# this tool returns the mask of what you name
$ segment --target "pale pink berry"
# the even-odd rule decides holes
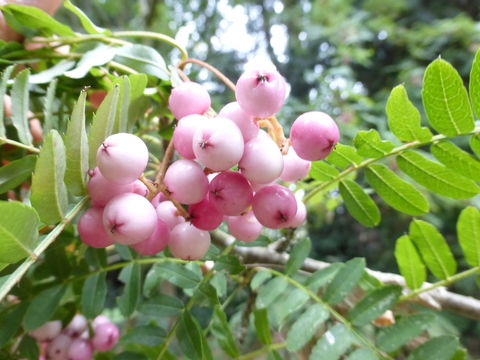
[[[220,225],[223,220],[223,215],[209,199],[203,199],[202,201],[196,204],[190,205],[189,210],[190,220],[193,225],[201,230],[205,230],[210,231],[216,229]]]
[[[226,118],[217,117],[203,123],[202,127],[198,128],[193,137],[193,150],[197,159],[201,164],[210,169],[216,171],[220,171],[227,170],[237,164],[242,157],[244,148],[244,141],[240,130],[232,121]]]
[[[58,320],[52,321],[47,322],[41,326],[29,332],[29,334],[33,337],[39,342],[45,342],[53,340],[57,336],[59,335],[62,329],[62,322]]]
[[[87,320],[84,316],[80,314],[76,314],[72,319],[63,332],[73,338],[80,336],[87,328],[88,325]]]
[[[259,191],[262,188],[271,185],[275,184],[277,182],[273,181],[268,183],[261,184],[263,183],[257,183],[250,181],[250,184],[254,193]]]
[[[163,250],[167,245],[169,240],[170,234],[170,228],[163,220],[157,219],[157,225],[152,235],[147,239],[133,245],[132,244],[132,248],[139,253],[143,255],[147,255],[151,256],[156,254]]]
[[[192,145],[193,143],[193,138],[195,131],[201,127],[205,121],[210,120],[204,116],[200,115],[192,114],[194,115],[189,115],[180,119],[174,131],[173,136],[173,140],[175,149],[180,155],[186,159],[195,159],[195,154],[194,154]]]
[[[303,159],[298,156],[292,146],[290,146],[286,155],[283,156],[283,160],[284,165],[283,170],[280,176],[280,180],[287,182],[296,182],[306,177],[310,170],[311,166],[311,162]]]
[[[246,143],[243,156],[238,165],[243,175],[251,182],[262,184],[273,182],[281,175],[283,168],[283,157],[277,145],[267,134],[260,136],[260,135]]]
[[[97,315],[92,322],[92,326],[94,329],[98,326],[105,323],[111,323],[110,319],[107,317],[103,315]]]
[[[295,197],[288,188],[276,184],[267,186],[259,190],[255,195],[252,204],[253,212],[260,223],[264,226],[272,229],[287,227],[289,223],[294,217],[297,211],[297,205]]]
[[[230,234],[240,241],[249,242],[255,241],[261,233],[263,227],[258,221],[255,216],[251,210],[246,213],[240,216],[231,216],[227,218],[228,230]]]
[[[322,112],[316,111],[311,111],[300,115],[294,122],[291,128],[290,135],[290,141],[298,156],[305,160],[314,161],[321,160],[327,157],[332,151],[339,140],[339,130],[333,119],[328,115]]]
[[[90,341],[83,339],[74,339],[70,345],[68,350],[67,357],[68,360],[93,360],[93,350]]]
[[[147,187],[143,182],[139,180],[135,180],[132,184],[132,192],[144,197],[145,197],[148,195],[149,191]]]
[[[89,196],[91,200],[92,206],[97,207],[103,207],[114,197],[120,194],[130,192],[133,190],[132,184],[119,184],[111,181],[105,178],[101,173],[97,166],[93,171],[89,171],[90,179],[87,186]]]
[[[305,204],[300,200],[296,197],[297,206],[297,210],[295,215],[287,225],[287,227],[295,228],[301,225],[305,222],[306,217],[306,213],[307,213]]]
[[[163,193],[159,192],[151,201],[152,204],[156,209],[160,203],[168,199],[166,197]]]
[[[95,334],[92,340],[92,344],[95,350],[102,351],[108,351],[112,349],[116,344],[120,336],[120,332],[118,328],[114,323],[108,322],[109,323],[104,323],[94,328]]]
[[[104,248],[109,246],[113,244],[113,240],[107,233],[103,225],[103,216],[104,208],[91,208],[84,212],[81,216],[77,227],[79,234],[80,240],[87,245],[94,248]]]
[[[175,206],[171,201],[163,201],[157,206],[156,210],[158,218],[165,222],[168,226],[170,230],[176,225],[180,223],[185,222],[185,218],[178,214],[178,210]]]
[[[177,224],[172,230],[169,245],[169,251],[176,257],[187,260],[197,260],[202,258],[207,252],[211,242],[209,231],[202,230],[197,228],[189,222]]]
[[[191,160],[181,159],[183,160],[178,160],[171,164],[167,170],[164,179],[164,183],[171,194],[172,198],[183,204],[192,204],[200,202],[204,198],[207,193],[208,187],[208,180],[199,164]]]
[[[118,243],[127,245],[131,245],[147,239],[151,236],[154,231],[157,224],[157,215],[154,207],[147,199],[137,194],[131,193],[126,193],[118,196],[111,200],[104,209],[103,220],[104,227],[106,231],[113,240]]]
[[[149,157],[148,149],[144,142],[138,137],[132,134],[124,133],[119,133],[107,137],[100,146],[98,150],[96,159],[98,168],[104,177],[113,182],[124,184],[132,183],[142,175],[147,165]]]
[[[244,111],[255,117],[264,118],[271,116],[278,112],[284,103],[286,94],[286,83],[284,78],[276,70],[270,69],[257,69],[243,73],[237,81],[235,94],[238,102]]]
[[[67,355],[70,346],[72,342],[72,338],[65,334],[61,333],[61,334],[54,338],[50,343],[47,348],[47,358],[50,360],[63,360],[68,359]]]
[[[253,191],[249,183],[243,175],[237,172],[229,171],[218,174],[209,184],[209,199],[222,214],[227,215],[238,215],[250,205],[253,198]]]
[[[193,82],[184,82],[173,89],[169,98],[169,107],[176,119],[180,119],[188,115],[195,114],[203,114],[208,110],[211,104],[211,99],[206,89],[200,84]]]
[[[245,143],[256,137],[259,131],[259,124],[255,121],[254,116],[250,115],[243,110],[237,102],[231,102],[223,107],[219,112],[219,116],[227,118],[234,122],[240,130],[243,137]]]

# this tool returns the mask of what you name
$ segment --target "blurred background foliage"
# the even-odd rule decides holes
[[[467,84],[469,72],[475,51],[480,47],[480,2],[469,0],[436,1],[430,0],[289,0],[285,1],[273,0],[142,0],[136,1],[90,0],[77,3],[98,25],[113,29],[146,30],[165,33],[175,37],[186,46],[190,56],[211,63],[235,82],[247,63],[271,60],[290,84],[290,96],[279,117],[287,128],[300,113],[313,109],[329,112],[340,124],[342,135],[341,142],[349,144],[354,135],[360,130],[375,128],[387,139],[393,139],[387,128],[385,104],[390,91],[396,84],[404,83],[413,102],[421,108],[421,91],[423,72],[428,64],[440,55],[458,70]],[[375,229],[364,228],[348,215],[334,191],[309,209],[308,231],[314,245],[313,257],[328,261],[344,261],[355,256],[365,256],[369,267],[379,270],[397,272],[393,255],[394,241],[407,231],[410,218],[384,206],[382,223]],[[425,219],[435,224],[446,237],[455,252],[455,224],[459,211],[467,204],[427,194],[430,198],[432,210]],[[221,105],[234,100],[234,95],[206,71],[195,66],[186,68],[190,77],[206,85],[213,97],[216,111]],[[480,353],[480,325],[476,322],[452,316],[441,331],[449,333],[463,331],[465,340],[473,353]],[[474,282],[479,279],[469,278],[454,285],[457,291],[479,297],[479,291]],[[63,10],[56,15],[61,20],[73,24],[77,21],[67,11]],[[170,50],[157,44],[162,54]],[[173,54],[173,62],[178,58],[178,54]]]

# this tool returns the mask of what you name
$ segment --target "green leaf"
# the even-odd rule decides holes
[[[162,328],[157,326],[151,325],[146,325],[142,326],[138,326],[134,327],[131,331],[122,337],[120,342],[124,345],[133,344],[138,344],[147,346],[151,347],[160,345],[163,342],[167,335],[166,331]]]
[[[348,318],[354,325],[359,326],[367,325],[370,321],[374,320],[392,307],[396,303],[402,292],[402,287],[395,285],[387,285],[374,290],[369,293],[349,311]]]
[[[256,300],[256,304],[257,308],[262,308],[270,306],[286,289],[288,285],[287,281],[280,277],[276,277],[265,285],[262,286],[259,291]]]
[[[417,140],[423,142],[430,140],[432,136],[432,134],[428,128],[421,127],[421,119],[419,111],[411,102],[403,85],[397,85],[392,91],[387,101],[386,110],[389,126],[394,135],[400,140],[404,142],[409,142]]]
[[[44,142],[37,160],[34,173],[32,177],[31,195],[31,199],[32,206],[36,209],[40,216],[40,220],[46,224],[53,224],[62,220],[65,214],[68,205],[66,185],[63,181],[66,167],[65,150],[62,139],[56,130],[51,130]]]
[[[373,129],[367,131],[361,131],[357,133],[353,141],[354,145],[357,149],[357,153],[362,156],[374,158],[381,157],[385,154],[391,151],[395,146],[392,142],[388,141],[382,141],[381,137],[377,131]]]
[[[307,280],[305,285],[311,290],[316,292],[317,291],[326,284],[332,280],[344,265],[343,263],[334,263],[323,269],[318,270],[311,275]]]
[[[29,102],[29,70],[25,69],[18,74],[15,79],[14,82],[11,95],[12,103],[12,122],[17,131],[20,142],[27,144],[32,144],[32,137],[29,128],[28,116]]]
[[[439,58],[431,63],[427,68],[424,77],[424,83],[422,91],[422,97],[425,110],[429,121],[433,128],[440,133],[450,136],[454,136],[471,131],[474,127],[474,120],[468,96],[467,91],[463,85],[463,80],[455,69],[447,62]]]
[[[477,115],[477,117],[480,117],[480,51],[477,51],[473,62],[470,74],[469,89],[470,97],[472,105],[474,111]]]
[[[108,136],[112,134],[114,124],[116,115],[117,105],[119,94],[119,86],[115,85],[111,91],[107,95],[99,107],[97,112],[94,117],[89,132],[89,167],[94,169],[96,162],[96,154],[99,147]]]
[[[201,276],[194,272],[186,268],[182,265],[177,263],[169,262],[159,264],[156,268],[158,272],[160,277],[169,282],[181,288],[187,289],[192,288],[198,285],[201,280]]]
[[[472,150],[477,156],[478,157],[480,157],[480,134],[477,134],[470,137],[470,147]]]
[[[426,279],[426,268],[420,256],[408,235],[404,235],[397,239],[395,250],[395,257],[399,267],[400,273],[404,278],[408,287],[413,290],[420,288]]]
[[[238,357],[240,354],[239,350],[236,344],[230,327],[228,323],[227,318],[221,306],[218,305],[214,307],[214,312],[212,320],[212,329],[211,327],[212,334],[216,339],[220,346],[223,351],[231,357],[234,358]]]
[[[33,337],[27,335],[25,336],[24,336],[19,345],[18,350],[19,352],[19,356],[23,359],[33,360],[37,360],[39,357],[39,346],[37,342]]]
[[[2,348],[17,332],[20,327],[21,323],[20,319],[22,319],[27,309],[28,304],[23,302],[19,304],[14,306],[9,309],[4,311],[0,314],[0,348]]]
[[[424,186],[434,192],[447,197],[458,199],[463,199],[470,198],[480,192],[480,189],[475,182],[462,176],[456,172],[437,163],[427,159],[418,153],[413,151],[407,151],[397,157],[397,164],[401,170],[418,183]]]
[[[49,133],[51,129],[58,128],[58,121],[54,121],[53,113],[54,111],[54,103],[56,95],[56,90],[58,79],[53,79],[55,80],[51,81],[47,89],[47,93],[44,99],[43,107],[44,121],[44,133]]]
[[[114,60],[121,64],[129,67],[137,71],[137,72],[154,76],[162,80],[169,80],[169,72],[162,56],[154,49],[148,46],[137,44],[133,45],[130,45],[119,48]]]
[[[268,313],[266,308],[262,308],[254,311],[254,321],[256,332],[257,337],[262,344],[268,345],[272,343],[272,336],[270,330],[269,322],[268,317]]]
[[[303,348],[314,336],[319,328],[329,317],[329,312],[325,307],[319,304],[314,304],[307,309],[293,324],[287,334],[287,349],[290,351],[297,351]]]
[[[227,292],[227,280],[225,274],[221,272],[217,272],[212,278],[209,283],[214,287],[217,294],[219,298],[226,296]]]
[[[61,36],[74,36],[75,34],[71,28],[57,21],[45,12],[36,7],[13,4],[2,6],[0,8],[6,16],[7,22],[11,25],[10,16],[14,18],[21,25],[28,29],[38,29],[42,36],[58,35]]]
[[[75,68],[71,70],[64,73],[64,75],[70,78],[75,79],[79,79],[83,78],[87,75],[91,68],[103,65],[107,63],[112,60],[115,56],[119,48],[109,45],[100,45],[95,48],[83,54],[83,55]]]
[[[28,155],[16,160],[15,160],[4,166],[0,167],[0,195],[10,190],[15,188],[26,180],[30,177],[36,164],[37,156],[33,155]]]
[[[81,23],[84,29],[90,34],[99,34],[103,33],[106,34],[110,34],[110,31],[102,28],[95,25],[92,21],[81,9],[77,7],[69,0],[65,0],[63,4],[64,4],[64,7],[71,11],[77,16]]]
[[[199,359],[212,359],[212,355],[204,334],[195,318],[193,318],[189,312],[184,312],[179,323],[177,333],[177,337],[180,347],[183,352],[183,354],[194,360]]]
[[[96,273],[87,278],[83,286],[81,300],[81,305],[82,313],[88,318],[93,318],[98,315],[103,311],[105,303],[107,293],[106,272],[99,272],[101,273]]]
[[[378,194],[384,201],[395,209],[410,215],[420,215],[429,211],[429,203],[421,193],[412,185],[399,177],[385,166],[380,164],[373,164],[366,168],[365,172],[368,183],[373,187]]]
[[[158,317],[166,317],[177,316],[182,312],[184,305],[182,301],[176,297],[174,297],[164,294],[162,294],[142,303],[139,309],[142,314]]]
[[[304,261],[308,256],[310,252],[311,248],[311,240],[308,238],[304,238],[295,244],[290,254],[290,256],[286,264],[285,271],[288,276],[293,274],[302,267]]]
[[[229,273],[233,275],[238,274],[243,271],[244,271],[245,267],[241,264],[239,259],[238,256],[232,255],[225,255],[217,258],[215,261],[214,269],[218,271],[225,270]]]
[[[390,326],[381,329],[377,337],[376,343],[380,350],[387,352],[393,352],[397,350],[406,343],[420,335],[424,331],[428,329],[434,321],[434,315],[427,313],[419,313],[404,317],[403,317],[394,324]]]
[[[339,171],[336,168],[329,164],[323,161],[314,161],[316,162],[312,162],[311,171],[310,169],[309,176],[315,180],[322,181],[327,181],[331,180],[335,178],[339,175]]]
[[[375,353],[370,349],[366,348],[362,348],[364,349],[358,349],[349,354],[349,356],[345,359],[348,360],[377,360],[379,359]]]
[[[0,137],[5,137],[6,135],[5,131],[4,118],[4,100],[3,100],[6,92],[8,80],[9,80],[13,70],[14,70],[14,65],[11,65],[4,70],[2,74],[2,78],[0,84]]]
[[[372,227],[378,225],[381,219],[381,215],[377,206],[370,196],[366,194],[362,187],[352,180],[344,180],[340,182],[339,187],[340,193],[345,203],[347,209],[353,217],[363,225],[367,227]]]
[[[34,209],[17,201],[0,201],[0,237],[1,241],[0,254],[0,263],[12,264],[30,255],[32,255],[38,240],[38,232],[37,228],[39,223],[38,215]]]
[[[468,264],[472,266],[480,266],[480,212],[476,207],[468,206],[461,212],[457,222],[457,229],[458,239]]]
[[[416,348],[410,355],[406,360],[450,360],[456,352],[457,348],[459,347],[459,343],[458,339],[452,336],[441,336],[434,338]]]
[[[309,299],[309,295],[301,289],[294,289],[293,291],[286,293],[280,302],[274,303],[274,307],[275,311],[274,313],[276,322],[281,326],[288,317],[301,308]]]
[[[338,323],[327,330],[313,348],[309,358],[311,360],[323,359],[334,360],[340,359],[340,358],[350,347],[355,341],[353,336],[350,331],[342,324]]]
[[[86,190],[86,176],[88,169],[88,141],[85,126],[85,106],[86,92],[82,91],[78,100],[73,109],[72,116],[69,123],[65,137],[66,155],[66,164],[65,183],[72,194],[78,196],[85,194]]]
[[[114,133],[123,132],[127,132],[128,123],[129,117],[129,111],[131,91],[129,77],[127,76],[123,76],[117,80],[120,87],[119,94],[118,107],[114,127]]]
[[[336,144],[335,148],[331,154],[326,158],[327,161],[341,169],[345,169],[355,164],[362,163],[363,159],[356,151],[352,146],[345,145],[341,144]]]
[[[250,286],[252,290],[256,291],[264,282],[272,277],[272,274],[268,271],[258,271],[253,277],[251,283],[250,281]]]
[[[135,310],[140,300],[141,284],[141,269],[139,263],[130,264],[123,269],[121,273],[120,278],[125,285],[123,293],[117,300],[118,305],[121,312],[124,316],[130,316]]]
[[[34,297],[27,310],[23,322],[25,330],[30,331],[39,327],[51,319],[52,316],[58,308],[60,301],[66,290],[66,286],[62,284],[58,284],[39,293]]]
[[[340,302],[359,282],[363,275],[365,267],[365,260],[362,258],[355,258],[346,262],[342,268],[338,272],[328,286],[325,293],[325,300],[329,303],[334,305]]]
[[[449,168],[464,176],[476,181],[480,181],[480,162],[474,157],[451,142],[447,141],[437,143],[431,146],[431,152],[435,157],[439,161]]]
[[[411,239],[418,249],[428,269],[439,279],[444,279],[456,273],[457,265],[453,256],[445,240],[435,227],[429,223],[421,220],[415,220],[411,222],[409,230]]]
[[[66,60],[62,60],[53,66],[41,72],[31,75],[29,79],[29,84],[43,84],[51,82],[54,79],[60,76],[62,76],[75,65],[75,61]]]

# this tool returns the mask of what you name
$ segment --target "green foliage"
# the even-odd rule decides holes
[[[405,278],[406,283],[409,288],[414,290],[419,288],[426,281],[426,269],[424,264],[410,238],[408,235],[402,235],[396,242],[395,253],[395,257],[398,264],[401,275]]]

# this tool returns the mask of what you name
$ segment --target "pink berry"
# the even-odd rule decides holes
[[[89,360],[93,359],[93,351],[92,346],[88,340],[84,339],[74,339],[70,345],[68,350],[67,357],[68,360]]]
[[[141,176],[147,165],[149,157],[148,149],[144,142],[138,137],[132,134],[124,133],[119,133],[107,137],[97,151],[97,166],[104,177],[113,182],[121,184],[126,184],[134,182],[137,178]]]
[[[182,160],[178,160],[171,164],[167,170],[164,179],[164,183],[167,187],[173,198],[183,204],[192,204],[200,202],[204,198],[207,193],[208,187],[208,180],[201,167],[195,161],[183,159]]]
[[[278,147],[272,139],[266,134],[260,136],[261,131],[258,136],[246,143],[243,156],[239,163],[239,167],[242,173],[249,181],[261,184],[269,183],[274,181],[281,175],[283,168],[283,157]]]
[[[50,360],[63,360],[67,359],[68,350],[72,342],[72,338],[65,334],[60,334],[51,341],[47,348],[47,358]]]
[[[132,244],[132,248],[139,253],[143,255],[154,255],[158,253],[164,249],[167,245],[169,240],[170,234],[170,228],[163,220],[157,219],[157,225],[152,235],[147,239],[133,245]]]
[[[169,251],[176,257],[187,260],[197,260],[202,258],[208,250],[211,241],[209,232],[204,230],[200,230],[190,223],[188,222],[177,224],[172,230],[169,245]]]
[[[264,226],[272,229],[287,227],[289,223],[294,217],[297,211],[297,205],[295,197],[288,188],[276,184],[267,186],[259,190],[255,195],[252,204],[253,212],[260,223]]]
[[[192,145],[193,143],[193,138],[195,131],[201,127],[204,122],[210,120],[204,116],[194,114],[183,117],[179,120],[177,126],[174,131],[173,138],[175,150],[183,157],[186,159],[195,159],[195,154],[194,154]]]
[[[89,172],[90,176],[90,179],[87,186],[88,191],[93,207],[103,207],[114,197],[120,194],[130,192],[133,190],[132,184],[119,184],[111,181],[105,178],[101,173],[97,166],[94,170]]]
[[[280,180],[287,182],[296,182],[306,177],[310,170],[311,166],[311,162],[303,159],[298,156],[292,146],[290,146],[286,155],[283,156],[283,160],[284,165],[283,170],[280,176]]]
[[[190,219],[191,223],[196,227],[202,230],[210,231],[216,229],[220,225],[223,220],[223,215],[216,207],[211,201],[205,198],[200,202],[196,204],[190,205],[189,209]]]
[[[297,206],[297,210],[295,215],[287,225],[287,227],[289,227],[294,228],[299,226],[305,222],[306,217],[306,213],[307,213],[305,204],[300,200],[296,197]]]
[[[198,83],[192,82],[184,82],[173,89],[169,98],[169,107],[176,119],[180,119],[188,115],[195,114],[202,114],[208,110],[211,104],[211,99],[206,89]]]
[[[238,215],[250,205],[253,198],[253,192],[249,183],[243,175],[237,172],[229,171],[218,174],[209,184],[209,199],[222,214],[227,215]]]
[[[113,240],[107,233],[103,225],[103,216],[104,208],[90,208],[81,216],[77,227],[81,241],[87,245],[94,248],[104,248],[109,246],[113,244]]]
[[[106,231],[113,240],[118,243],[127,245],[131,245],[147,239],[151,236],[154,231],[157,224],[157,215],[153,206],[147,199],[137,194],[131,193],[126,193],[118,196],[111,200],[104,209],[103,220],[104,227]]]
[[[168,226],[170,230],[176,225],[180,223],[185,222],[185,218],[177,213],[178,211],[174,204],[170,201],[163,201],[157,206],[156,210],[158,218],[165,222]]]
[[[73,338],[80,336],[87,328],[88,325],[87,320],[84,316],[80,314],[76,314],[72,319],[63,332]]]
[[[196,157],[200,163],[206,167],[215,171],[220,171],[227,170],[234,166],[242,158],[244,147],[244,141],[240,130],[232,121],[226,118],[218,117],[205,122],[195,133],[193,137],[193,150]]]
[[[240,130],[243,137],[245,143],[256,137],[259,131],[259,124],[255,121],[254,116],[250,115],[243,110],[237,102],[231,102],[223,107],[219,112],[219,116],[227,118],[234,122]]]
[[[92,326],[94,330],[97,326],[98,326],[105,323],[111,323],[110,319],[107,317],[103,315],[97,315],[92,322]]]
[[[314,161],[321,160],[327,157],[332,151],[339,140],[339,130],[333,119],[328,115],[322,112],[312,111],[300,115],[294,122],[291,128],[290,135],[290,141],[298,156],[305,160]]]
[[[168,199],[166,197],[163,193],[159,192],[151,201],[151,202],[155,209],[156,208],[157,208],[160,203]]]
[[[255,117],[264,118],[271,116],[278,112],[284,103],[286,94],[286,83],[284,79],[276,70],[270,69],[257,69],[243,73],[237,81],[235,94],[238,102],[244,111]]]
[[[99,351],[108,351],[112,349],[116,344],[120,336],[120,332],[117,326],[110,322],[104,323],[94,328],[95,334],[93,338],[92,343],[94,348]]]
[[[147,187],[143,182],[139,180],[135,180],[132,184],[132,192],[144,197],[145,197],[148,195],[149,191]]]
[[[250,209],[246,214],[239,216],[231,216],[227,218],[228,229],[229,233],[237,239],[241,241],[247,242],[251,242],[257,239],[261,233],[262,229],[262,225],[259,223],[254,214]]]
[[[47,322],[38,328],[33,330],[28,333],[33,337],[39,342],[45,342],[53,340],[57,336],[59,335],[62,329],[62,322],[58,320],[52,321]]]

